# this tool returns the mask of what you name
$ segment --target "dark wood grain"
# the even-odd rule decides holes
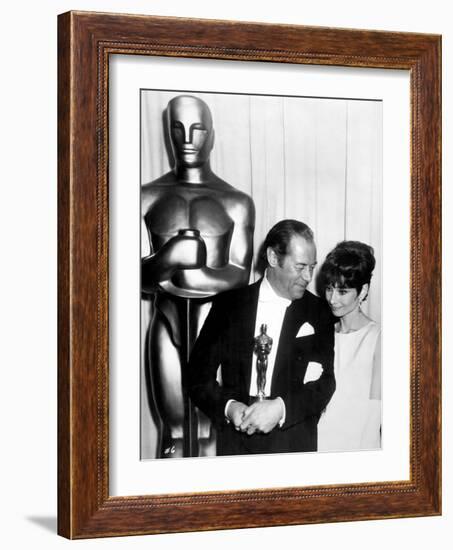
[[[76,538],[247,527],[432,515],[441,513],[440,381],[441,228],[440,37],[432,35],[214,21],[73,12],[59,16],[59,173],[59,469],[59,534],[69,538]],[[411,416],[410,481],[246,491],[129,497],[109,497],[108,483],[108,56],[112,53],[280,62],[410,70],[411,78]]]
[[[70,178],[70,104],[69,100],[70,92],[69,79],[70,75],[69,56],[70,43],[67,39],[70,29],[70,23],[69,16],[59,18],[58,47],[59,54],[58,65],[58,227],[58,531],[71,537],[70,524],[71,509],[69,496],[71,491],[70,450],[71,426],[70,421],[70,310],[69,277],[70,250],[69,246]]]

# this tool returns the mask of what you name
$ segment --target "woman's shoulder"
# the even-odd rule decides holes
[[[380,340],[381,328],[380,324],[370,319],[369,323],[363,327],[363,341],[368,346],[374,350],[378,344],[379,340]]]
[[[379,336],[381,331],[381,327],[380,324],[373,320],[369,318],[368,318],[367,322],[363,324],[362,330],[371,335],[378,336]]]
[[[380,335],[381,331],[381,325],[375,321],[371,319],[370,319],[367,325],[366,325],[368,329],[369,332],[377,335],[378,336]]]

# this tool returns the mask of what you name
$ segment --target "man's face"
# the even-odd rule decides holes
[[[275,290],[279,295],[292,301],[301,298],[307,286],[311,281],[316,263],[316,248],[313,242],[309,242],[304,237],[297,235],[292,237],[288,246],[286,255],[278,263],[278,258],[270,248],[268,251],[268,257],[271,271],[269,279]]]
[[[187,96],[180,96],[171,101],[168,108],[168,123],[173,152],[177,161],[184,166],[191,167],[196,167],[202,165],[209,159],[209,155],[213,145],[214,132],[213,132],[211,115],[206,105],[196,98]]]

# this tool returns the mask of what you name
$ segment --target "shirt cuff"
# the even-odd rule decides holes
[[[281,402],[282,410],[282,416],[278,424],[279,427],[282,427],[286,420],[286,407],[284,401],[281,397],[278,396],[276,399],[277,399]]]
[[[227,423],[230,423],[230,420],[227,415],[227,410],[231,402],[237,401],[233,399],[229,399],[226,404],[224,410],[224,416],[226,420]]]

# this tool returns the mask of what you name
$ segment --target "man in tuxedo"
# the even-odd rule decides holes
[[[193,402],[210,417],[217,430],[217,455],[227,455],[317,450],[317,424],[321,413],[328,403],[335,389],[333,366],[334,348],[334,330],[329,308],[326,303],[305,289],[312,279],[316,261],[316,248],[311,229],[304,223],[294,220],[282,220],[270,230],[262,247],[267,266],[263,278],[253,285],[219,294],[216,298],[192,352],[189,365],[189,380],[190,392]],[[263,324],[267,325],[267,333],[273,343],[268,358],[264,392],[267,398],[257,401],[256,338]]]

